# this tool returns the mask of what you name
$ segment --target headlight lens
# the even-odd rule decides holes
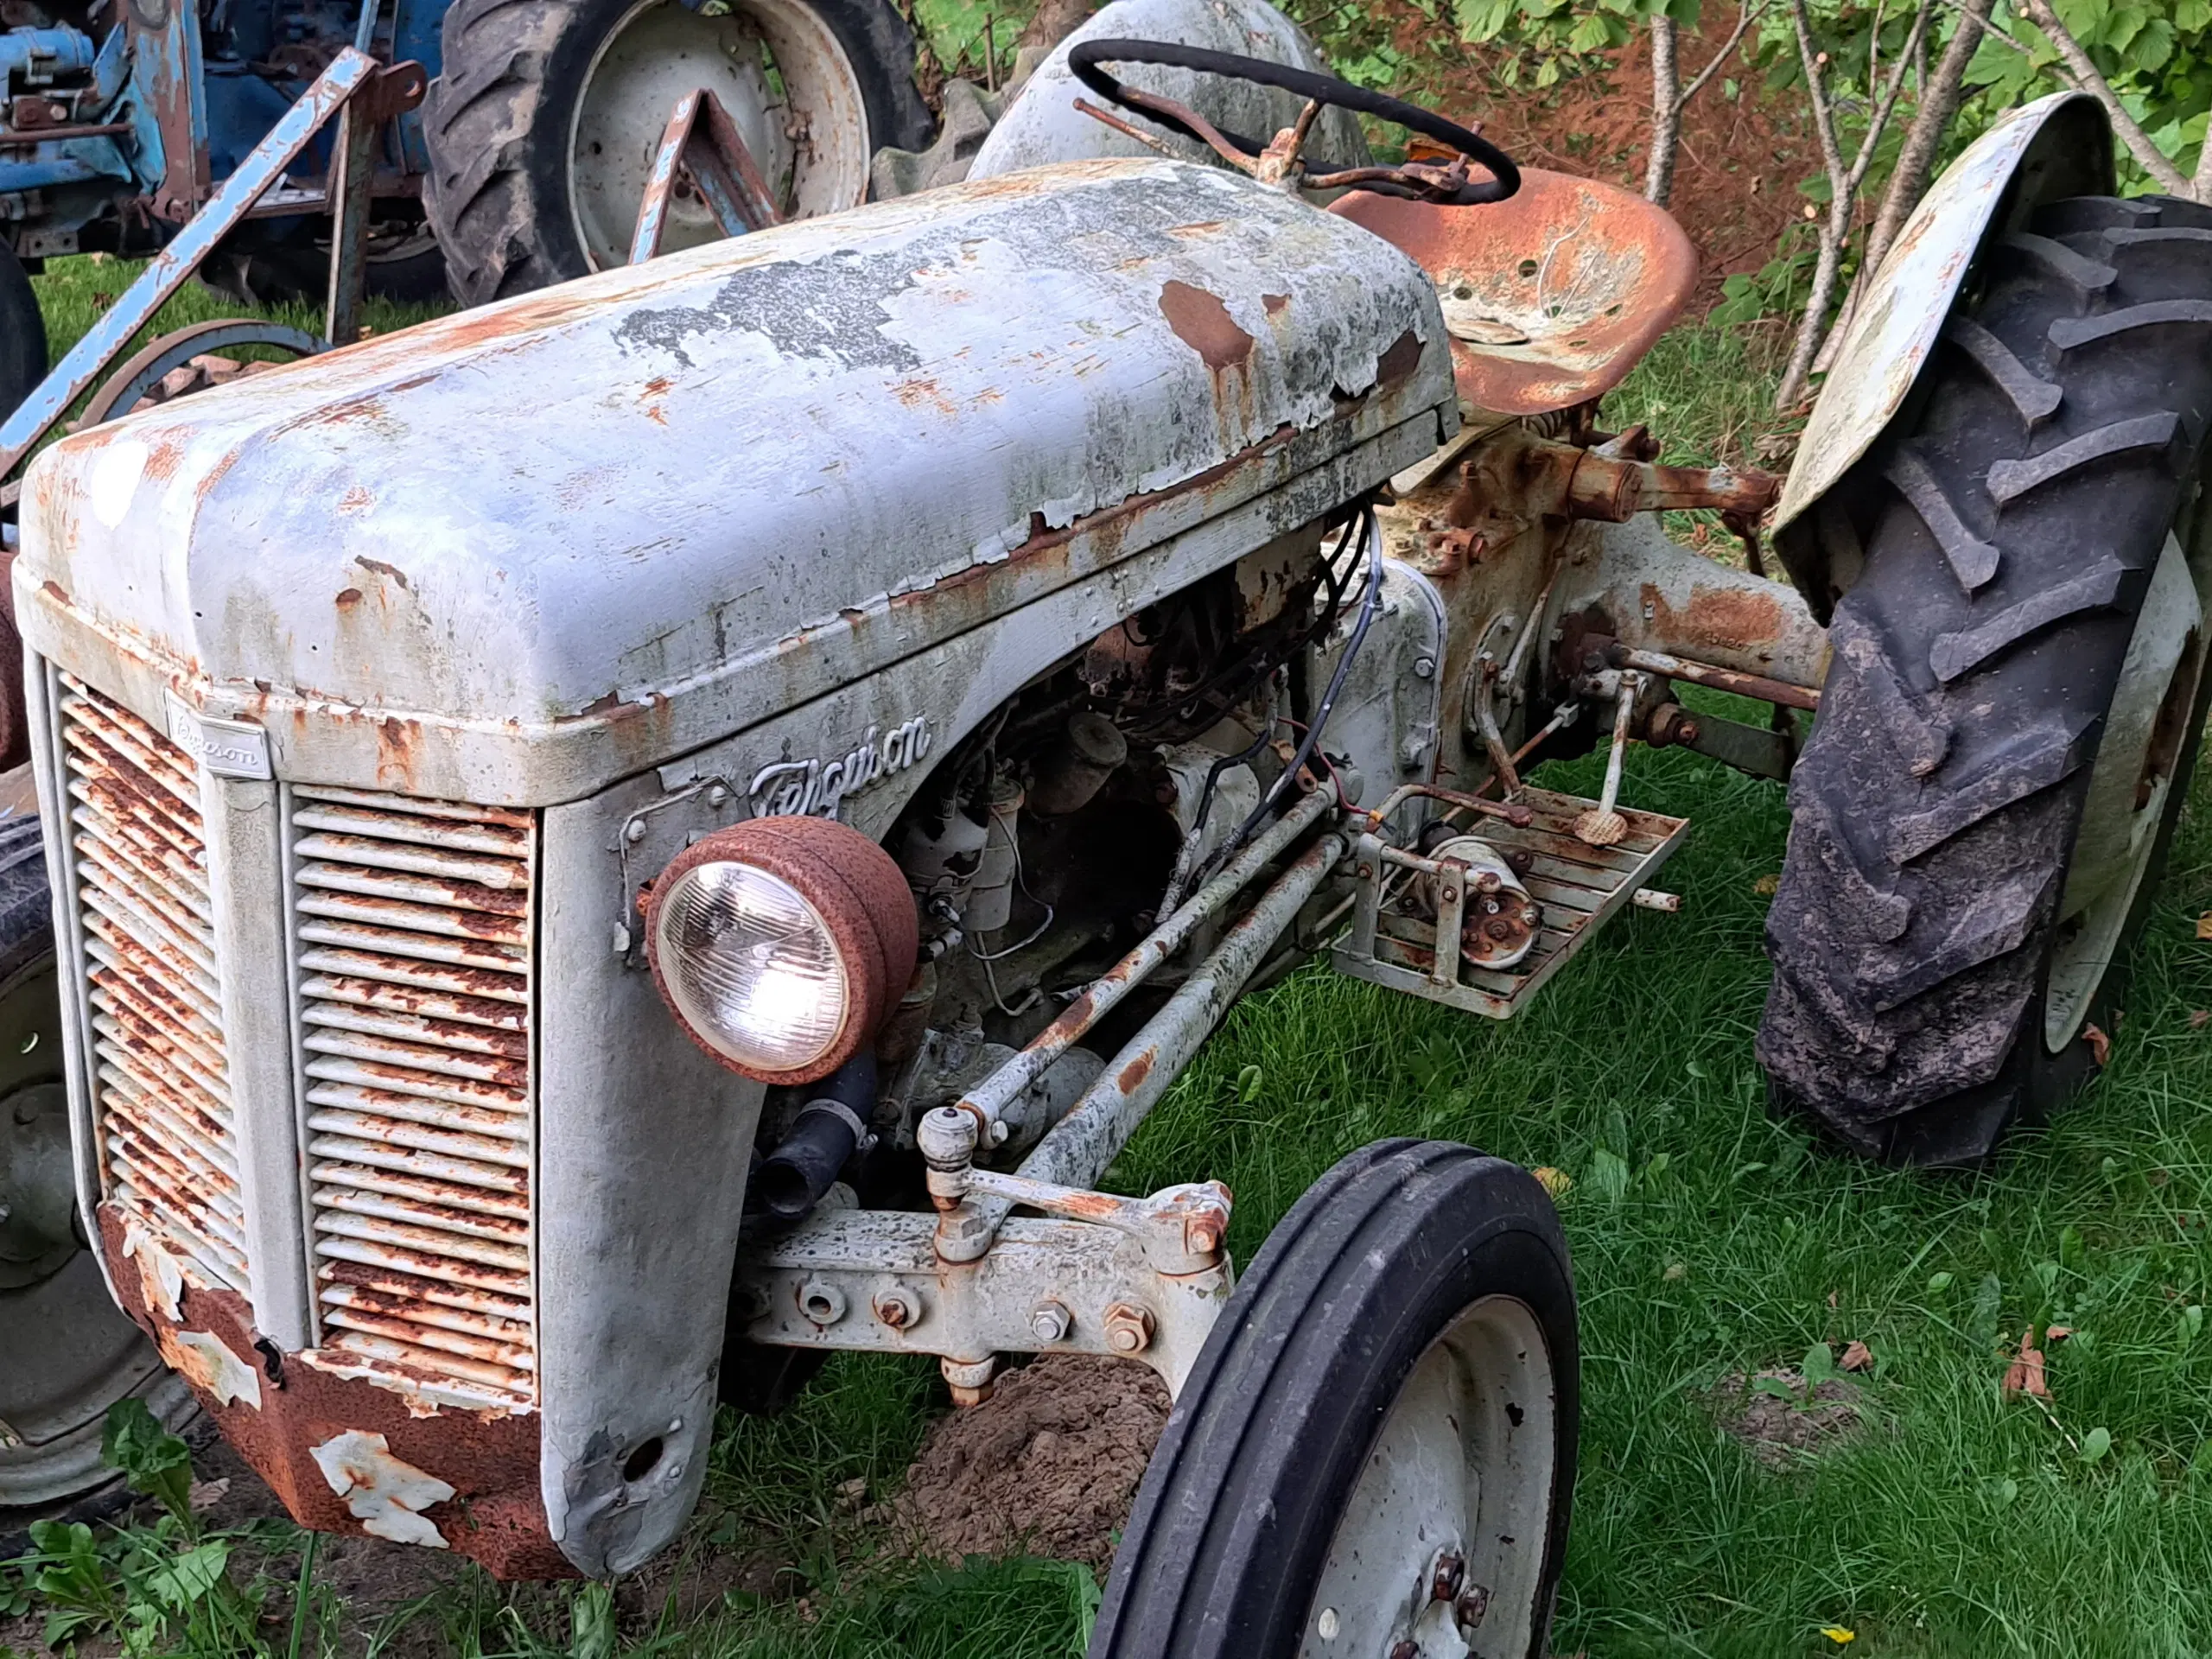
[[[778,1073],[808,1069],[836,1045],[845,1028],[852,998],[847,968],[821,915],[793,886],[765,870],[737,862],[701,863],[678,875],[658,903],[654,946],[665,987],[684,1023],[704,1042],[742,1067]]]

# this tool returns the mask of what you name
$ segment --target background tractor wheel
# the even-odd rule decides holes
[[[48,342],[42,312],[29,276],[11,248],[0,242],[0,419],[14,410],[44,378],[48,371]]]
[[[40,828],[35,817],[0,819],[0,1560],[17,1553],[11,1541],[34,1518],[94,1513],[122,1497],[118,1474],[99,1461],[101,1433],[107,1408],[135,1393],[172,1429],[195,1414],[190,1391],[165,1370],[149,1343],[111,1301],[76,1213],[61,1052],[57,980]]]
[[[1825,529],[1863,538],[1864,570],[1835,607],[1834,655],[1817,726],[1790,785],[1794,827],[1766,933],[1776,972],[1758,1046],[1778,1104],[1812,1115],[1860,1152],[1904,1164],[1970,1165],[1987,1157],[2009,1122],[2040,1116],[2102,1064],[2128,944],[2141,925],[2189,781],[2212,678],[2202,674],[2212,547],[2202,498],[2212,400],[2212,208],[2165,199],[2079,199],[2050,204],[1986,252],[1980,282],[1948,322],[1920,416],[1847,480]]]
[[[1151,1462],[1117,1555],[1089,1653],[1096,1659],[1285,1659],[1300,1653],[1541,1659],[1567,1538],[1578,1427],[1578,1357],[1574,1297],[1564,1240],[1548,1195],[1527,1172],[1459,1145],[1381,1142],[1343,1160],[1303,1196],[1250,1265],[1197,1363]]]
[[[864,199],[873,151],[887,145],[917,149],[927,142],[931,122],[912,80],[916,49],[911,29],[887,0],[730,0],[711,16],[672,0],[456,0],[443,19],[443,68],[423,107],[432,162],[424,200],[445,255],[454,295],[467,305],[484,302],[626,263],[651,162],[677,99],[704,86],[723,103],[789,219],[838,211]],[[662,245],[668,252],[720,238],[722,233],[702,202],[677,198]]]

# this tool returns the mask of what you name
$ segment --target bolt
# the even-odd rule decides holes
[[[1185,1253],[1194,1256],[1210,1255],[1220,1249],[1222,1242],[1222,1222],[1217,1215],[1204,1214],[1189,1220],[1185,1229]]]
[[[1434,659],[1424,654],[1416,658],[1413,664],[1413,672],[1417,678],[1425,680],[1432,677],[1435,670]]]
[[[1491,918],[1485,925],[1485,931],[1492,940],[1503,943],[1510,938],[1513,931],[1511,923],[1505,917],[1498,916]]]
[[[1390,1649],[1390,1659],[1420,1659],[1419,1643],[1409,1638],[1399,1640]]]
[[[1486,1587],[1476,1585],[1459,1597],[1454,1606],[1454,1620],[1463,1631],[1470,1631],[1480,1627],[1486,1612],[1491,1593]]]
[[[1475,883],[1478,891],[1487,894],[1497,892],[1502,885],[1500,877],[1493,871],[1484,870],[1477,874]]]
[[[709,787],[705,797],[707,805],[713,809],[719,809],[726,805],[730,798],[730,793],[726,786],[717,784]]]
[[[1071,1316],[1065,1306],[1055,1300],[1046,1300],[1033,1310],[1030,1319],[1031,1331],[1039,1342],[1051,1345],[1065,1340],[1071,1327]]]
[[[1695,721],[1685,721],[1678,723],[1675,729],[1676,741],[1686,744],[1694,743],[1700,736],[1700,728]]]
[[[1440,903],[1449,904],[1456,901],[1459,896],[1457,889],[1448,885],[1440,889]]]
[[[1520,918],[1523,925],[1532,929],[1539,925],[1541,918],[1540,911],[1532,906],[1522,909]]]
[[[895,1330],[902,1330],[919,1322],[921,1311],[914,1297],[903,1288],[894,1288],[879,1293],[874,1300],[873,1308],[876,1317],[884,1325]]]
[[[1454,1601],[1459,1594],[1465,1577],[1465,1559],[1456,1552],[1446,1552],[1439,1556],[1434,1567],[1430,1597],[1436,1601]]]
[[[625,841],[633,845],[642,840],[646,833],[646,825],[643,818],[632,818],[626,823],[623,833]]]
[[[1175,804],[1179,796],[1179,790],[1173,780],[1165,780],[1154,786],[1154,798],[1157,804],[1163,806],[1170,806]]]
[[[1585,652],[1583,658],[1583,666],[1586,672],[1595,673],[1602,671],[1607,664],[1602,652],[1593,649]]]
[[[1143,1353],[1152,1343],[1154,1325],[1154,1317],[1148,1309],[1128,1303],[1116,1303],[1106,1310],[1103,1324],[1109,1348],[1116,1353],[1127,1357]]]

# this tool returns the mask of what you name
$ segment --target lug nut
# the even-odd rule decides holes
[[[1049,1344],[1065,1341],[1071,1327],[1071,1316],[1065,1306],[1055,1300],[1046,1300],[1033,1310],[1030,1320],[1031,1332],[1039,1342]]]
[[[1143,1352],[1150,1346],[1154,1329],[1154,1319],[1148,1309],[1127,1303],[1116,1303],[1108,1308],[1103,1319],[1109,1349],[1116,1353],[1129,1357]]]
[[[1453,1601],[1459,1597],[1465,1579],[1465,1558],[1456,1552],[1446,1552],[1439,1557],[1433,1571],[1431,1590],[1432,1599],[1437,1601]]]

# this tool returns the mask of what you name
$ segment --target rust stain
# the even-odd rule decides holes
[[[1155,1057],[1153,1051],[1147,1050],[1141,1052],[1122,1069],[1116,1077],[1116,1085],[1125,1095],[1134,1095],[1145,1083],[1154,1066]]]
[[[358,484],[348,488],[340,498],[337,505],[337,512],[351,515],[365,512],[374,505],[375,498],[372,493],[365,486]]]
[[[307,1354],[283,1352],[255,1329],[250,1306],[235,1293],[186,1281],[175,1325],[160,1312],[138,1258],[124,1255],[126,1214],[110,1202],[98,1211],[100,1241],[126,1312],[164,1353],[184,1351],[175,1339],[181,1327],[209,1334],[233,1354],[261,1362],[259,1409],[241,1400],[226,1404],[195,1385],[199,1397],[232,1444],[302,1527],[355,1536],[371,1535],[315,1462],[312,1449],[350,1431],[383,1436],[391,1454],[454,1488],[454,1496],[423,1510],[456,1554],[474,1559],[501,1580],[576,1578],[550,1536],[539,1490],[539,1426],[533,1414],[493,1408],[412,1407],[407,1397],[362,1377],[334,1376]]]
[[[1209,370],[1216,374],[1247,364],[1256,342],[1236,322],[1221,300],[1212,294],[1175,279],[1165,283],[1158,303],[1160,313],[1179,338],[1197,351]]]
[[[166,480],[174,476],[181,462],[185,453],[184,443],[177,434],[164,435],[152,448],[143,466],[143,475],[147,480],[157,481]]]
[[[1290,296],[1284,294],[1263,294],[1262,297],[1263,308],[1270,317],[1279,315],[1290,305]]]
[[[672,389],[673,382],[671,378],[665,376],[656,376],[647,381],[643,387],[640,396],[640,401],[646,401],[664,397]]]
[[[1688,606],[1678,612],[1655,583],[1641,585],[1640,595],[1652,634],[1671,642],[1680,655],[1695,658],[1701,651],[1758,652],[1780,639],[1788,630],[1789,621],[1778,598],[1770,594],[1730,587],[1694,585]]]
[[[416,753],[422,736],[420,721],[388,716],[374,723],[373,729],[378,748],[377,772],[379,784],[391,783],[397,786],[397,792],[410,793]]]
[[[359,606],[363,600],[363,594],[359,588],[347,587],[336,595],[336,602],[340,611],[350,611]]]
[[[911,409],[929,405],[949,416],[957,413],[957,406],[934,378],[921,377],[898,383],[890,389],[902,406]]]

